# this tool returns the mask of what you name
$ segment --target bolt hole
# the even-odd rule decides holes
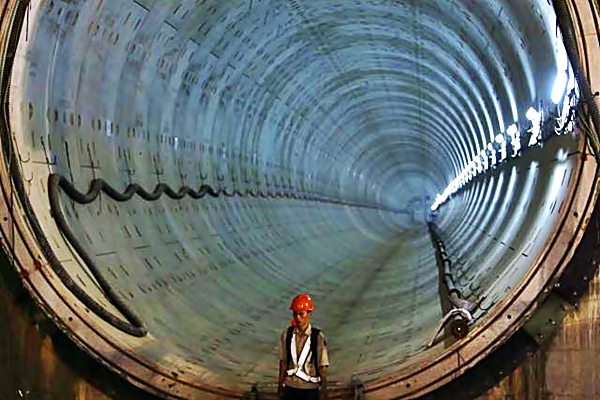
[[[406,383],[405,387],[406,385],[406,388],[410,388],[411,386],[411,384],[410,383]]]
[[[578,218],[579,216],[578,212],[575,211],[573,214],[575,218]]]
[[[68,317],[68,321],[71,322],[73,321],[73,318],[72,317]]]
[[[511,319],[513,317],[510,315],[511,314],[507,315],[507,319]]]
[[[8,217],[5,216],[3,219],[5,222],[8,221]]]

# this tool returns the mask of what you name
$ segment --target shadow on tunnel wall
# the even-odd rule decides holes
[[[428,395],[424,396],[423,400],[446,400],[451,398],[455,400],[472,400],[484,395],[499,384],[505,378],[510,375],[520,366],[534,364],[532,369],[537,376],[533,376],[533,381],[538,383],[538,388],[544,381],[543,370],[543,349],[525,332],[521,330],[514,335],[501,347],[474,368],[445,386]],[[514,398],[513,394],[506,393],[506,398]]]
[[[5,254],[0,252],[0,325],[4,327],[0,332],[0,400],[24,399],[97,400],[111,399],[134,400],[153,400],[157,398],[139,389],[109,370],[81,350],[44,315],[21,284],[21,280]]]

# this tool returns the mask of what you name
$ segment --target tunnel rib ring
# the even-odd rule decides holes
[[[140,319],[112,288],[100,273],[97,265],[80,243],[62,212],[59,193],[59,189],[63,190],[72,200],[80,204],[89,204],[98,198],[102,191],[115,201],[122,202],[130,200],[136,194],[146,201],[156,201],[164,194],[173,199],[179,200],[188,195],[194,199],[200,199],[206,196],[217,197],[221,194],[228,197],[236,195],[242,196],[243,192],[236,190],[228,192],[224,189],[215,190],[208,185],[203,185],[196,191],[187,186],[183,186],[177,191],[173,190],[167,183],[158,183],[152,192],[147,191],[137,183],[130,183],[123,192],[119,192],[103,179],[99,178],[92,180],[86,194],[78,191],[72,183],[62,175],[53,173],[48,176],[48,195],[52,214],[58,227],[75,250],[88,267],[107,299],[124,315],[128,322],[126,322],[112,314],[89,296],[85,292],[70,276],[58,260],[51,263],[53,269],[62,281],[76,296],[82,302],[104,320],[114,327],[139,338],[145,336],[147,332]],[[271,197],[291,197],[284,193],[266,193],[256,194],[248,189],[247,193],[252,196]]]
[[[60,262],[54,257],[50,257],[50,265],[63,283],[78,299],[107,323],[124,332],[137,337],[142,337],[146,335],[147,331],[141,320],[111,287],[104,277],[99,272],[98,267],[90,255],[81,245],[62,212],[60,205],[59,188],[61,188],[75,201],[82,204],[87,204],[95,200],[102,190],[112,198],[118,201],[125,201],[131,198],[136,192],[146,199],[158,199],[165,189],[164,186],[160,186],[152,193],[147,192],[137,185],[129,185],[125,193],[120,193],[101,179],[93,180],[87,195],[77,191],[67,179],[57,174],[50,174],[48,180],[48,194],[52,215],[59,229],[87,266],[106,297],[123,315],[127,321],[117,317],[93,299],[74,281]]]
[[[330,397],[416,398],[447,384],[501,349],[543,303],[561,273],[574,265],[597,198],[597,159],[585,155],[598,147],[596,125],[588,110],[599,98],[585,92],[575,73],[595,88],[597,43],[579,35],[591,30],[597,15],[570,0],[568,10],[584,10],[572,17],[572,32],[562,37],[564,21],[547,0],[461,2],[438,0],[403,2],[330,0],[253,2],[114,1],[88,2],[7,0],[0,17],[1,123],[3,215],[0,241],[26,289],[57,326],[91,357],[143,389],[166,398],[243,399],[252,385],[261,397],[274,396],[277,327],[287,321],[285,300],[302,289],[319,298],[318,323],[331,339],[332,368],[329,375]],[[431,347],[425,348],[437,326],[442,326]],[[437,239],[426,229],[429,221],[438,229]],[[579,58],[566,56],[580,49]]]
[[[63,190],[72,200],[80,204],[89,204],[96,200],[102,191],[112,199],[119,202],[124,202],[129,200],[136,194],[146,201],[156,201],[164,194],[173,199],[179,200],[188,195],[194,199],[201,199],[208,195],[214,198],[218,197],[222,194],[226,197],[243,196],[278,199],[277,198],[299,199],[361,207],[377,208],[369,205],[355,204],[336,199],[330,199],[303,194],[280,192],[264,192],[260,190],[253,191],[249,189],[242,191],[235,189],[229,192],[224,188],[215,189],[203,183],[197,191],[184,184],[177,192],[164,182],[159,182],[151,193],[136,183],[130,183],[122,193],[101,178],[92,179],[87,193],[80,192],[69,180],[60,174],[53,173],[48,176],[48,194],[51,211],[58,228],[88,267],[104,295],[123,315],[127,321],[118,318],[93,299],[72,279],[67,271],[55,257],[51,257],[51,266],[60,279],[74,294],[78,299],[110,325],[128,334],[138,337],[143,337],[148,333],[141,320],[111,287],[110,283],[101,274],[98,267],[87,250],[83,247],[68,223],[61,208],[59,189]]]

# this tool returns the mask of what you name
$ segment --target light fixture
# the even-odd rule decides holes
[[[538,121],[540,117],[540,114],[535,108],[531,107],[527,110],[526,117],[529,121],[535,122]]]
[[[518,132],[518,128],[516,124],[513,124],[508,127],[506,132],[507,134],[508,135],[512,137],[516,137],[515,136]]]

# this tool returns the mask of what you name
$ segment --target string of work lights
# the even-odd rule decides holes
[[[509,158],[519,157],[527,148],[541,145],[545,141],[554,135],[562,135],[574,132],[575,111],[579,102],[579,89],[577,85],[572,66],[568,59],[565,47],[561,36],[558,31],[556,43],[557,74],[551,94],[551,102],[547,101],[546,104],[542,101],[528,109],[523,118],[519,116],[515,106],[513,109],[514,122],[503,131],[497,134],[490,132],[489,141],[477,148],[469,161],[465,163],[461,171],[436,198],[430,209],[435,212],[451,196],[477,176]],[[500,125],[504,125],[502,121],[503,116],[499,115]]]

